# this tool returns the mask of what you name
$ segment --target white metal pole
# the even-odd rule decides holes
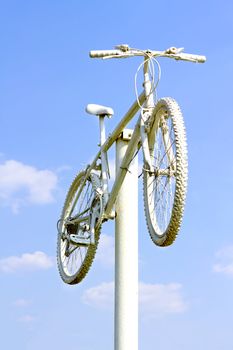
[[[116,201],[115,239],[115,341],[115,350],[138,350],[138,160],[136,155],[129,167]],[[116,173],[120,167],[122,160],[126,151],[130,137],[126,136],[132,134],[131,130],[123,130],[123,136],[116,141]]]

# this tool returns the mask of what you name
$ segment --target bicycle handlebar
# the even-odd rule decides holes
[[[206,61],[206,57],[204,56],[192,54],[181,53],[177,48],[173,47],[164,51],[137,50],[128,48],[124,45],[124,49],[110,50],[96,50],[90,51],[89,55],[90,55],[91,58],[101,58],[105,59],[110,58],[124,58],[136,56],[142,56],[163,57],[172,58],[176,60],[181,60],[199,63],[203,63]]]
[[[118,56],[122,54],[123,53],[119,50],[92,50],[91,52],[90,50],[89,56],[92,58],[102,58],[110,56]]]

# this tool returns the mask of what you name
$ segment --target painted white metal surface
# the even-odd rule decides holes
[[[183,53],[183,48],[181,48],[171,47],[164,51],[145,50],[133,49],[129,47],[127,46],[129,45],[119,45],[116,50],[92,50],[89,54],[91,58],[123,58],[135,56],[148,56],[150,55],[154,57],[164,57],[171,58],[177,60],[181,60],[188,61],[196,63],[203,63],[207,60],[205,56],[197,55],[193,54]]]
[[[101,147],[101,154],[102,172],[102,188],[104,195],[104,204],[106,204],[108,200],[108,170],[107,155],[105,151],[104,153]],[[105,126],[104,121],[104,117],[106,116],[101,116],[100,114],[99,118],[100,134],[100,146],[102,147],[106,140]]]
[[[116,213],[117,215],[115,223],[115,337],[114,341],[115,350],[138,350],[138,160],[136,156],[131,163],[128,170],[118,195],[116,203]],[[116,142],[116,172],[119,172],[127,147],[129,141],[120,137]]]

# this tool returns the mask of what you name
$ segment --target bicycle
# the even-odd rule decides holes
[[[58,225],[57,252],[58,269],[63,282],[70,284],[79,283],[86,275],[91,265],[95,255],[99,240],[102,222],[115,218],[114,204],[130,163],[141,147],[143,154],[143,192],[145,213],[147,225],[152,241],[159,246],[167,246],[173,243],[179,231],[183,215],[186,195],[188,170],[186,135],[182,113],[176,101],[169,97],[154,101],[154,95],[159,79],[155,84],[154,77],[154,62],[160,67],[155,57],[164,57],[193,62],[204,63],[206,58],[202,56],[183,53],[183,49],[173,47],[163,51],[141,50],[131,48],[127,45],[120,45],[114,50],[90,51],[90,58],[126,58],[141,55],[144,59],[138,70],[143,67],[144,89],[108,138],[106,140],[104,118],[113,116],[112,108],[99,105],[89,104],[86,108],[87,112],[99,117],[100,137],[100,148],[93,162],[77,175],[69,189]],[[139,110],[140,114],[130,139],[128,147],[110,193],[108,187],[110,177],[107,152]]]

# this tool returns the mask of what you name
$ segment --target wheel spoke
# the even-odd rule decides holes
[[[58,266],[63,280],[67,283],[73,283],[74,280],[76,284],[84,277],[88,269],[86,265],[90,266],[95,254],[95,249],[90,245],[86,247],[81,246],[68,242],[70,234],[77,234],[81,236],[85,234],[86,227],[89,227],[90,216],[95,195],[91,181],[86,180],[84,184],[85,173],[83,172],[78,175],[70,189],[70,191],[67,196],[67,200],[65,203],[61,219],[61,233],[68,238],[62,240],[62,234],[58,235]],[[97,246],[98,242],[98,236],[96,236],[95,243]],[[69,245],[68,251],[67,250],[67,245]],[[84,225],[85,222],[88,225]]]
[[[156,130],[152,128],[148,135],[150,142],[150,153],[152,168],[151,172],[144,171],[144,193],[145,209],[147,224],[151,237],[155,244],[164,246],[169,245],[173,242],[179,229],[183,213],[187,183],[187,160],[186,139],[184,126],[181,112],[176,102],[170,98],[165,98],[158,101],[155,107],[154,117],[157,122],[158,126]],[[156,133],[156,135],[150,134],[151,132]]]

